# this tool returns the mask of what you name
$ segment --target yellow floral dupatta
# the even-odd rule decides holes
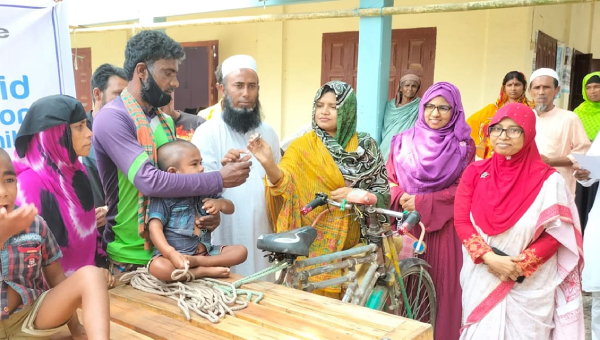
[[[300,209],[315,198],[315,193],[322,192],[328,194],[334,190],[345,186],[345,181],[337,165],[322,141],[313,131],[295,140],[289,147],[279,165],[282,172],[282,176],[279,182],[266,187],[266,196],[269,219],[275,232],[283,232],[304,226],[310,226],[318,215],[328,207],[318,207],[305,216],[300,215]],[[324,214],[316,225],[317,237],[310,249],[309,257],[327,254],[350,248],[358,243],[360,236],[359,223],[355,216],[347,216],[353,212],[335,209],[331,212]],[[338,271],[331,274],[324,274],[313,277],[311,281],[317,282],[341,276]],[[358,146],[358,138],[356,132],[351,138],[346,147],[345,151],[355,151]],[[340,293],[340,286],[324,289],[330,293]]]

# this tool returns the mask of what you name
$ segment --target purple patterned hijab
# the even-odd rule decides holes
[[[457,181],[468,164],[473,161],[475,149],[474,143],[470,136],[471,128],[466,122],[460,92],[454,85],[446,82],[439,82],[430,87],[424,94],[419,107],[419,114],[418,119],[414,127],[393,137],[391,144],[391,155],[400,185],[408,194],[419,194],[435,192],[448,188]],[[439,96],[443,96],[452,108],[452,117],[446,126],[437,130],[430,128],[425,121],[424,108],[432,99]]]

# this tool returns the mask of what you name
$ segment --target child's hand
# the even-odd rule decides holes
[[[2,228],[6,228],[11,236],[19,233],[23,231],[29,227],[33,221],[38,212],[37,208],[32,204],[25,204],[14,210],[12,212],[8,213],[5,207],[0,207],[0,224]]]
[[[174,250],[173,251],[169,253],[166,257],[168,258],[175,268],[180,269],[184,269],[185,267],[185,262],[187,262],[187,260],[184,255]]]
[[[203,202],[203,206],[201,207],[208,213],[206,214],[214,215],[218,214],[223,208],[222,201],[214,199],[209,198],[205,198],[202,202]]]
[[[115,283],[115,278],[112,274],[108,269],[102,268],[102,270],[106,278],[108,287],[110,288],[114,287]]]

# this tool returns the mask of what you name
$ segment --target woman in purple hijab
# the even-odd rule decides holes
[[[435,339],[458,339],[460,335],[461,319],[461,291],[459,276],[462,265],[462,254],[461,243],[455,232],[454,223],[454,199],[459,180],[465,168],[474,160],[475,146],[470,136],[471,128],[466,122],[459,90],[452,83],[440,82],[430,87],[425,93],[420,104],[418,119],[414,127],[392,137],[390,154],[387,164],[387,168],[391,191],[391,209],[399,211],[420,211],[426,230],[425,242],[428,248],[423,257],[431,266],[430,271],[437,294],[438,310],[435,335]],[[415,235],[420,235],[420,228],[416,227],[411,232]]]

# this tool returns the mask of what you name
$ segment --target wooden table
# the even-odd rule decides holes
[[[264,297],[259,304],[250,303],[247,308],[236,312],[236,317],[228,315],[218,323],[214,324],[192,312],[192,320],[188,322],[174,300],[142,292],[126,285],[115,288],[110,291],[111,301],[111,339],[167,339],[171,340],[190,339],[250,339],[254,340],[271,339],[316,339],[320,340],[339,339],[403,339],[428,340],[433,338],[431,326],[426,324],[361,307],[352,305],[328,298],[292,289],[266,282],[257,282],[245,285],[242,288],[263,292]],[[61,333],[62,337],[53,337],[61,340],[66,335]]]

